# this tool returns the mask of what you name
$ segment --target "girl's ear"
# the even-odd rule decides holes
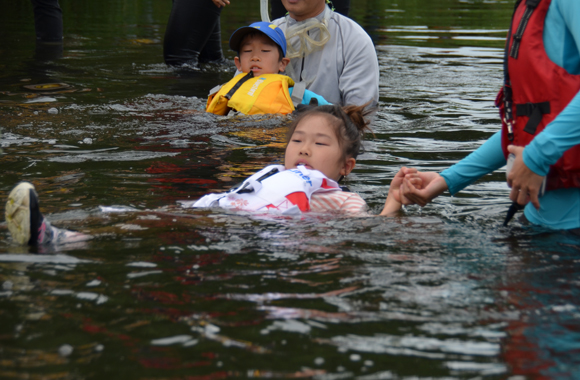
[[[237,55],[234,59],[235,67],[236,65],[237,70],[241,72],[242,71],[241,69],[241,65],[240,60],[238,56]]]
[[[340,172],[341,175],[344,176],[348,175],[354,168],[356,164],[356,159],[351,157],[349,158],[347,158],[345,162],[343,167]]]

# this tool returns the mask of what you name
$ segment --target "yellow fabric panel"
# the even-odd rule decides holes
[[[248,115],[259,114],[273,114],[277,113],[286,114],[291,113],[294,109],[288,88],[295,85],[291,78],[284,75],[276,74],[266,74],[246,80],[234,94],[229,101],[225,97],[235,84],[247,74],[243,73],[238,75],[222,86],[218,92],[214,94],[210,94],[205,111],[220,115],[225,115],[232,109]]]

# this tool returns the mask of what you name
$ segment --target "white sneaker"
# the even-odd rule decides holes
[[[38,238],[38,231],[42,223],[43,218],[39,211],[38,202],[38,198],[34,186],[30,183],[26,182],[22,182],[15,187],[10,193],[6,202],[5,215],[8,228],[14,240],[20,244],[25,245],[36,245]],[[31,231],[35,235],[31,236]]]
[[[15,187],[10,193],[7,200],[5,213],[9,231],[16,242],[22,245],[38,246],[41,245],[59,245],[87,241],[93,237],[79,232],[61,229],[54,227],[44,218],[39,209],[39,205],[38,196],[33,185],[27,182],[22,182]]]

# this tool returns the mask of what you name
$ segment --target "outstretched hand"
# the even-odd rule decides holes
[[[516,156],[512,168],[507,177],[507,184],[512,189],[510,193],[510,199],[515,202],[521,205],[524,205],[531,201],[535,208],[539,210],[540,206],[538,196],[544,177],[541,176],[535,173],[527,167],[523,161],[523,147],[512,145],[508,145],[508,151]]]
[[[443,177],[434,172],[419,172],[415,170],[415,173],[409,173],[410,175],[405,175],[401,188],[401,195],[400,195],[402,203],[406,205],[417,204],[423,207],[449,188]],[[416,186],[417,181],[416,177],[420,178],[421,187]]]
[[[405,204],[411,204],[408,199],[406,199],[402,192],[402,187],[406,178],[410,183],[412,183],[415,188],[421,189],[423,186],[423,182],[417,169],[412,168],[402,167],[399,171],[395,176],[391,182],[389,190],[389,194],[392,194],[395,200],[400,203]]]
[[[390,185],[388,194],[383,211],[382,210],[381,215],[387,215],[395,212],[399,210],[403,204],[408,204],[407,201],[402,194],[401,189],[404,181],[406,180],[411,183],[417,188],[422,188],[422,181],[416,169],[403,167],[399,171],[392,180]]]
[[[225,6],[230,4],[230,1],[228,0],[212,0],[212,1],[218,8],[225,7]]]

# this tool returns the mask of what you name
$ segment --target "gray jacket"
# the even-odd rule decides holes
[[[367,33],[356,22],[325,7],[325,11],[315,17],[321,22],[326,16],[328,23],[327,27],[330,33],[330,39],[321,50],[315,51],[304,57],[292,58],[286,73],[296,82],[305,81],[307,89],[321,95],[328,101],[334,104],[349,105],[361,105],[372,100],[372,106],[378,105],[378,96],[379,72],[377,55],[372,41]],[[296,20],[287,16],[271,21],[285,31],[288,25],[297,24]],[[309,31],[309,36],[318,41],[321,30],[316,28]],[[299,49],[299,40],[296,36],[291,42],[295,49]]]

